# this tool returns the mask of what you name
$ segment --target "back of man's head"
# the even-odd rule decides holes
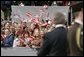
[[[60,12],[56,12],[54,18],[53,22],[54,20],[54,24],[65,24],[66,20],[65,19],[65,15],[64,14]]]
[[[78,1],[78,3],[76,2],[77,3],[71,6],[72,10],[73,17],[76,19],[77,18],[83,19],[83,14],[82,16],[83,12],[83,1]]]

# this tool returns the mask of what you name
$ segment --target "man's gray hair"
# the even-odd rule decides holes
[[[54,23],[57,24],[65,24],[66,20],[65,19],[65,15],[64,14],[60,12],[56,12],[54,16]]]

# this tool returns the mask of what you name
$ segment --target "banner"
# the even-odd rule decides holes
[[[20,22],[26,20],[26,22],[31,22],[32,19],[35,19],[35,16],[38,16],[40,21],[44,20],[44,21],[48,19],[53,19],[54,18],[54,14],[57,12],[63,12],[61,13],[65,14],[66,18],[67,21],[68,17],[69,6],[48,6],[48,8],[44,8],[43,6],[12,6],[12,12],[11,19],[12,17],[12,22]]]

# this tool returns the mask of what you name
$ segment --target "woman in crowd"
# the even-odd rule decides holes
[[[10,23],[8,22],[4,24],[4,27],[10,29]]]
[[[39,48],[40,46],[40,37],[41,39],[40,34],[40,28],[38,24],[35,24],[35,27],[33,31],[34,40],[31,42],[32,46],[32,48]]]
[[[18,38],[15,38],[13,43],[13,47],[24,47],[25,43],[24,45],[24,41],[25,41],[22,33],[19,33]]]
[[[25,42],[26,47],[31,47],[31,41],[33,40],[30,36],[29,32],[27,32],[24,34]]]

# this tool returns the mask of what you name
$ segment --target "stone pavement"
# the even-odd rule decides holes
[[[1,48],[1,56],[37,56],[37,51],[34,49],[22,47],[17,47],[15,48]]]

